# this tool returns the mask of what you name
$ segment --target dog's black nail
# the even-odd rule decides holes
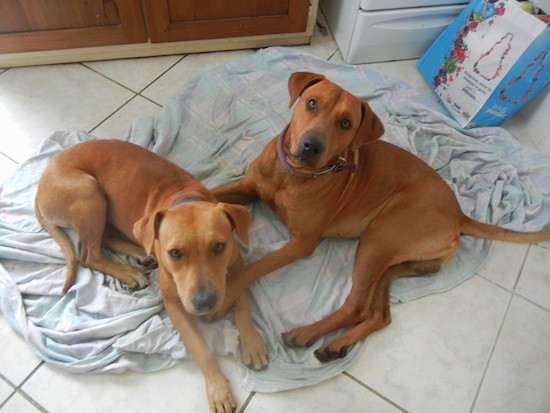
[[[339,356],[339,352],[334,351],[330,349],[327,349],[326,352],[329,358],[329,360],[334,360],[338,358]]]
[[[315,357],[321,362],[325,362],[329,361],[328,356],[323,352],[318,349],[314,351],[314,353]]]
[[[342,347],[340,350],[339,355],[338,353],[338,358],[342,358],[346,357],[349,347]]]

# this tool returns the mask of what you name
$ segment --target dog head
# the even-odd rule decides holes
[[[226,286],[226,277],[228,269],[239,258],[239,250],[233,235],[234,230],[244,243],[248,242],[249,213],[245,207],[223,203],[194,202],[180,204],[168,210],[155,212],[137,222],[134,227],[134,234],[149,254],[154,254],[159,262],[159,283],[173,283],[185,310],[190,314],[201,315],[217,311],[224,298]]]
[[[296,72],[291,75],[288,83],[290,98],[289,108],[300,98],[299,102],[293,112],[287,138],[289,142],[288,150],[291,161],[296,164],[311,168],[319,168],[329,165],[349,148],[354,151],[361,146],[380,138],[384,132],[384,127],[379,119],[367,104],[335,84],[331,82],[321,75],[307,72]]]

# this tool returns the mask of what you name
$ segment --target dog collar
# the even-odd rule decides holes
[[[346,168],[352,172],[356,171],[356,165],[350,163],[343,157],[339,156],[333,164],[315,173],[303,173],[296,170],[291,166],[286,157],[283,147],[283,142],[290,124],[287,124],[281,133],[278,138],[277,147],[279,158],[285,169],[291,174],[298,177],[309,179],[317,179],[327,174],[340,172]]]
[[[202,198],[198,197],[194,196],[196,197],[185,197],[180,199],[175,202],[172,206],[176,206],[180,204],[189,202],[198,201],[206,201]]]

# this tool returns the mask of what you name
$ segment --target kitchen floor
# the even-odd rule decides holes
[[[268,412],[412,412],[425,413],[550,412],[550,249],[535,245],[523,246],[495,242],[486,263],[470,279],[448,292],[392,306],[393,321],[391,325],[369,337],[361,357],[348,371],[318,385],[274,394],[249,393],[241,389],[237,361],[220,358],[222,368],[232,384],[239,405],[237,410],[245,413]],[[198,73],[255,51],[238,51],[7,69],[0,69],[0,183],[16,170],[18,165],[31,155],[43,138],[54,130],[81,129],[102,138],[123,136],[134,118],[146,115],[156,116],[167,98]],[[192,361],[162,372],[88,375],[72,374],[43,363],[0,314],[0,413],[73,412],[203,412],[208,410],[202,377]],[[417,71],[414,60],[367,65],[389,76],[399,78],[428,95],[434,96]],[[534,135],[519,113],[504,126],[522,143],[550,154],[550,143]],[[327,60],[343,61],[330,32],[324,35],[316,30],[311,45],[298,48]]]

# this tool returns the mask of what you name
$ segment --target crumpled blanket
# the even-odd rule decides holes
[[[182,87],[164,106],[157,120],[146,118],[135,121],[125,139],[147,148],[185,168],[211,189],[243,176],[248,164],[258,155],[266,143],[282,130],[290,118],[287,78],[292,72],[306,70],[323,74],[352,93],[367,101],[385,124],[386,132],[383,138],[417,155],[438,171],[454,191],[465,213],[478,220],[517,230],[534,231],[550,226],[550,158],[519,144],[502,128],[484,128],[462,131],[440,104],[420,94],[403,82],[365,68],[327,62],[291,49],[275,47],[267,49],[204,73]],[[189,357],[169,319],[164,313],[155,270],[148,273],[153,283],[144,290],[131,291],[112,277],[80,267],[75,285],[65,297],[60,294],[65,277],[65,261],[56,243],[40,227],[35,218],[33,208],[37,180],[52,155],[81,141],[95,138],[80,131],[60,131],[49,136],[34,156],[24,163],[0,189],[0,309],[3,315],[45,361],[72,372],[156,371],[170,367]],[[271,392],[317,383],[342,372],[357,358],[362,342],[351,348],[347,357],[324,365],[313,356],[313,349],[289,349],[283,345],[280,334],[294,327],[319,320],[337,309],[343,302],[350,288],[350,277],[355,255],[356,240],[324,239],[312,256],[276,271],[257,282],[249,290],[253,319],[268,343],[270,367],[261,373],[243,368],[243,386],[248,390]],[[454,260],[438,275],[395,280],[391,291],[392,301],[410,301],[428,294],[448,290],[473,274],[487,254],[490,243],[464,236],[461,250]],[[250,262],[281,247],[288,239],[288,230],[264,204],[257,202],[249,205],[252,216],[249,245],[242,250],[245,261]],[[238,355],[238,334],[230,316],[212,323],[198,321],[210,347],[217,355]],[[78,238],[70,231],[76,246]],[[119,261],[128,258],[114,255]]]

